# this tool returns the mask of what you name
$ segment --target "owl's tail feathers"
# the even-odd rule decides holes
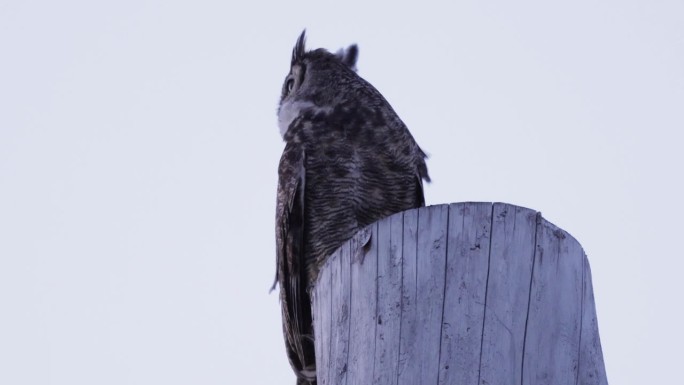
[[[296,384],[297,385],[316,385],[316,380],[310,381],[304,379],[298,378]]]
[[[299,337],[303,343],[302,345],[302,349],[305,350],[303,358],[304,366],[300,369],[298,369],[296,374],[298,378],[307,381],[306,384],[316,385],[316,368],[315,357],[314,338],[313,334],[304,334]]]
[[[315,365],[304,368],[296,373],[297,377],[297,385],[316,385],[316,370]]]

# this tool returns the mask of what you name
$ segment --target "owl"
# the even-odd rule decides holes
[[[423,181],[429,182],[425,154],[417,144],[405,125],[382,95],[355,72],[359,48],[353,45],[334,54],[324,49],[305,50],[305,32],[301,33],[293,49],[290,70],[284,81],[278,111],[278,123],[285,145],[279,165],[276,212],[276,278],[273,286],[279,285],[283,327],[287,354],[299,384],[316,384],[316,371],[311,306],[309,291],[327,257],[359,230],[391,214],[424,205]]]

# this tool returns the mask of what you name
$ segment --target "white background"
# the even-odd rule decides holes
[[[601,336],[609,381],[613,384],[673,383],[679,380],[684,336],[682,261],[684,85],[684,3],[680,1],[462,1],[447,5],[434,3],[296,2],[259,3],[138,1],[0,1],[0,384],[146,384],[294,384],[282,342],[277,294],[267,294],[274,275],[274,217],[276,168],[283,145],[277,128],[275,111],[294,42],[304,26],[309,30],[308,47],[335,50],[356,41],[360,46],[359,73],[382,91],[430,157],[428,165],[434,182],[425,190],[428,204],[464,201],[502,201],[541,210],[546,218],[576,236],[588,253],[592,268]]]

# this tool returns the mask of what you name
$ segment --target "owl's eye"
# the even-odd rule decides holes
[[[286,89],[288,93],[292,91],[295,82],[293,78],[289,78],[286,84]]]

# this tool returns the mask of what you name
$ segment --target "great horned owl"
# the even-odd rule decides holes
[[[284,82],[278,112],[278,124],[286,145],[279,164],[276,217],[277,266],[276,281],[280,286],[283,328],[289,360],[300,384],[316,384],[316,372],[309,288],[315,281],[319,270],[327,257],[360,229],[391,214],[424,205],[423,180],[429,181],[425,160],[426,156],[390,105],[376,89],[356,73],[357,45],[333,54],[324,49],[305,51],[305,32],[302,32],[293,49],[290,71]]]

